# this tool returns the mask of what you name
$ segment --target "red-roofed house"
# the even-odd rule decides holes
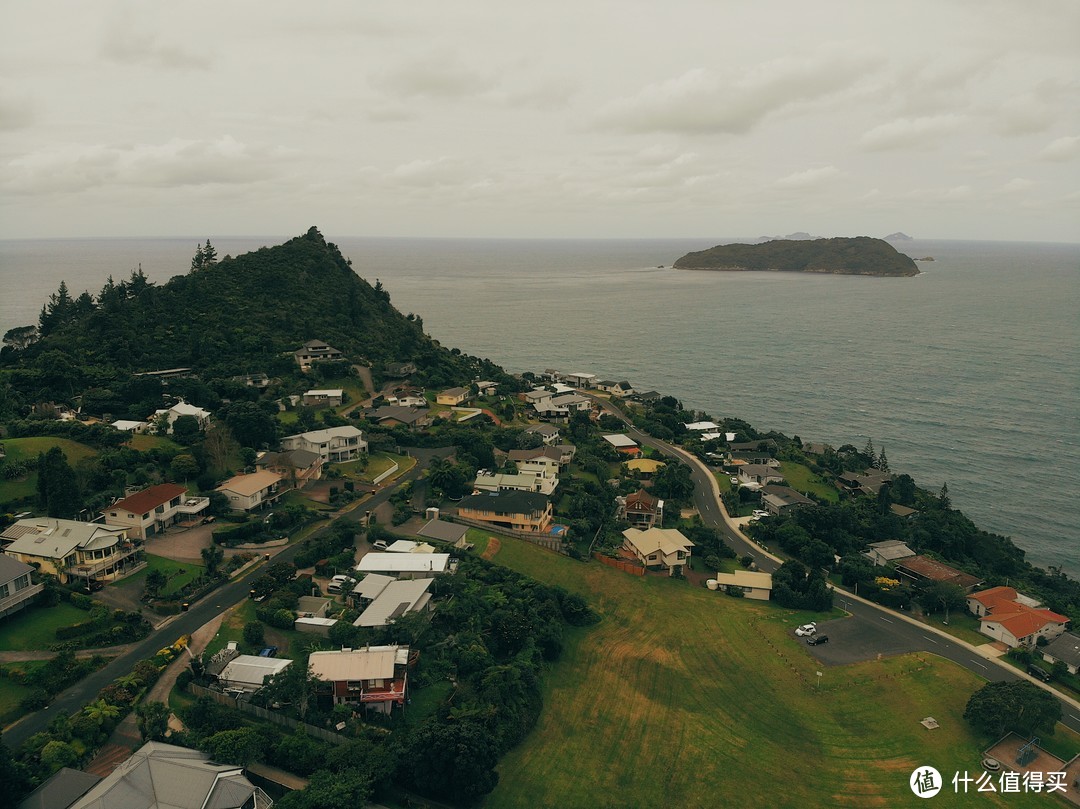
[[[939,561],[926,556],[918,555],[896,560],[894,569],[903,579],[911,583],[917,583],[925,581],[945,582],[959,585],[965,592],[969,592],[982,583],[981,579],[953,568]]]
[[[166,483],[153,486],[136,493],[107,507],[103,513],[106,525],[128,527],[128,537],[136,537],[144,540],[163,532],[170,526],[183,520],[197,520],[206,514],[209,508],[209,498],[188,496],[187,488],[178,484]]]
[[[617,519],[625,519],[631,526],[645,529],[662,524],[664,501],[657,498],[646,491],[642,489],[624,497],[617,497]]]
[[[980,632],[1011,647],[1024,646],[1034,647],[1039,637],[1045,637],[1048,641],[1058,637],[1064,632],[1069,618],[1047,609],[1035,607],[1023,602],[1030,600],[1012,588],[999,586],[967,596],[969,611],[980,617]]]

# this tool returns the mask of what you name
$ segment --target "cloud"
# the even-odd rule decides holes
[[[1014,178],[993,191],[996,195],[1013,195],[1026,191],[1035,185],[1033,181],[1023,178]]]
[[[15,96],[5,89],[0,92],[0,131],[11,131],[29,127],[34,121],[34,106],[31,100],[24,96]]]
[[[839,170],[835,166],[829,165],[791,174],[778,180],[774,183],[775,187],[796,189],[816,187],[839,174]]]
[[[1042,160],[1054,162],[1064,162],[1072,160],[1080,155],[1080,135],[1058,137],[1040,151],[1038,157]]]
[[[898,119],[869,130],[862,135],[859,142],[864,149],[875,151],[927,146],[939,140],[942,136],[957,130],[965,121],[965,117],[954,114]]]
[[[750,130],[770,115],[791,106],[813,103],[850,88],[869,67],[867,60],[857,54],[836,52],[811,59],[778,59],[731,75],[699,68],[688,71],[676,78],[649,84],[633,96],[615,101],[602,108],[595,119],[600,127],[631,133],[668,132],[699,134],[741,134]]]
[[[34,152],[11,161],[7,166],[5,188],[14,193],[30,194],[60,192],[79,192],[102,186],[153,187],[167,188],[229,184],[247,184],[270,178],[279,172],[279,165],[290,158],[283,150],[241,143],[228,135],[214,140],[191,140],[173,139],[162,144],[84,145]]]
[[[373,77],[370,84],[375,88],[391,95],[415,98],[462,98],[480,95],[494,88],[497,84],[494,78],[470,67],[454,56],[444,54],[431,54],[396,67]]]
[[[106,33],[100,52],[105,58],[124,64],[178,70],[208,70],[213,62],[209,57],[190,48],[166,42],[155,32],[146,26],[141,26],[127,17],[112,23]]]

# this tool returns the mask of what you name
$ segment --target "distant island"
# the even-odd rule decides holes
[[[913,237],[910,236],[902,232],[895,232],[883,238],[887,241],[914,241]]]
[[[755,245],[745,244],[719,245],[706,250],[688,253],[674,262],[673,269],[736,271],[784,271],[812,273],[878,276],[915,276],[921,272],[910,257],[899,252],[884,240],[868,237],[838,238],[806,240],[777,240]]]

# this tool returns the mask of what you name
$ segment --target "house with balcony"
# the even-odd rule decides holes
[[[764,507],[771,515],[776,516],[802,507],[814,505],[814,501],[795,490],[789,487],[772,484],[763,487],[761,500]]]
[[[437,394],[436,399],[436,403],[440,405],[454,406],[458,406],[468,401],[471,396],[471,392],[469,388],[465,387],[455,387],[443,391]]]
[[[664,501],[654,496],[642,488],[636,492],[615,498],[617,508],[616,519],[628,521],[634,528],[647,529],[662,524],[663,517]]]
[[[170,526],[180,522],[193,522],[201,520],[209,511],[210,498],[189,496],[186,487],[171,482],[150,487],[116,502],[104,510],[103,515],[106,525],[127,527],[129,536],[145,540],[162,533]]]
[[[128,528],[53,518],[38,517],[19,520],[0,534],[0,540],[6,544],[4,551],[7,555],[36,568],[42,573],[55,575],[61,583],[84,581],[88,587],[93,582],[104,582],[116,580],[142,568],[144,564],[142,542],[128,537]]]
[[[552,504],[546,496],[535,492],[506,490],[485,493],[464,497],[459,504],[457,514],[459,518],[511,530],[532,533],[548,533],[552,525]]]
[[[217,487],[216,491],[220,492],[228,498],[232,511],[250,512],[271,504],[283,493],[282,476],[268,470],[261,470],[253,473],[236,475]]]
[[[323,341],[313,339],[305,342],[301,348],[293,352],[296,361],[302,371],[308,371],[314,362],[340,360],[343,356],[342,352]]]
[[[174,426],[177,419],[183,416],[190,416],[196,419],[200,430],[204,430],[209,426],[211,418],[211,412],[182,401],[169,408],[156,410],[150,422],[159,424],[163,420],[165,432],[170,435],[174,433]]]
[[[302,396],[302,405],[312,407],[333,407],[340,406],[344,401],[344,389],[313,389],[305,392]]]
[[[33,599],[45,588],[43,583],[34,584],[31,575],[34,571],[33,567],[11,556],[0,554],[0,619],[19,611],[32,603]]]
[[[368,443],[362,439],[362,430],[350,425],[336,427],[332,427],[284,437],[281,442],[284,451],[303,450],[316,454],[326,463],[334,463],[355,460],[368,451]]]
[[[545,446],[556,446],[560,439],[560,430],[557,426],[549,424],[536,424],[525,428],[523,432],[529,435],[538,435]]]
[[[319,681],[318,692],[321,698],[328,697],[332,705],[350,705],[389,714],[393,707],[404,707],[407,689],[409,650],[407,646],[390,645],[332,651],[315,651],[309,655],[309,667],[314,678]]]
[[[623,548],[631,552],[645,568],[656,568],[667,569],[672,576],[675,568],[688,565],[694,543],[676,529],[667,529],[652,527],[645,530],[630,528],[623,531],[624,541]]]

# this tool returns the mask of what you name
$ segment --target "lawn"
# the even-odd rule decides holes
[[[24,438],[6,439],[2,441],[6,454],[5,461],[0,461],[0,469],[6,461],[15,461],[37,458],[41,452],[46,452],[53,447],[59,447],[65,454],[70,465],[75,466],[78,461],[96,455],[96,450],[84,444],[63,438],[53,437],[30,437]],[[37,474],[35,470],[21,479],[13,480],[0,479],[0,504],[14,503],[25,498],[36,496],[37,484]]]
[[[790,631],[805,616],[765,604],[729,598],[667,578],[627,576],[604,566],[575,562],[513,539],[503,539],[495,561],[585,596],[604,617],[596,627],[568,631],[563,658],[545,677],[543,714],[529,737],[501,760],[499,787],[481,804],[486,807],[708,806],[731,805],[798,807],[914,805],[907,778],[918,765],[935,766],[941,773],[977,769],[986,740],[974,735],[961,718],[968,696],[983,684],[980,678],[931,654],[909,655],[841,667],[822,667]],[[1042,797],[980,795],[980,806],[1043,805]],[[918,722],[931,714],[942,726],[931,733]],[[944,790],[937,802],[957,806],[963,799]]]
[[[398,471],[389,478],[393,479],[412,468],[416,462],[414,457],[383,452],[377,452],[369,455],[364,466],[360,461],[354,461],[336,464],[335,468],[339,469],[345,477],[369,483],[373,481],[380,475],[393,468],[394,464],[398,463]]]
[[[130,439],[126,442],[127,446],[135,450],[143,452],[156,448],[175,451],[180,451],[185,449],[171,439],[165,436],[154,436],[142,434],[133,434]]]
[[[168,582],[161,592],[161,597],[166,597],[173,593],[202,574],[205,566],[188,562],[179,562],[151,554],[145,554],[147,566],[138,572],[127,577],[113,586],[129,589],[133,589],[141,593],[144,586],[146,577],[150,570],[162,570],[168,578]]]
[[[781,461],[781,470],[789,486],[799,492],[812,494],[829,502],[839,502],[839,493],[836,488],[814,473],[807,467],[799,463],[788,461]]]
[[[34,691],[33,685],[19,685],[3,675],[0,679],[0,726],[9,724],[28,712],[20,707],[20,701]],[[45,661],[28,661],[24,662],[6,664],[0,668],[7,670],[16,668],[24,671],[31,672],[45,665]]]
[[[34,606],[15,614],[0,623],[0,651],[47,650],[50,645],[58,642],[55,636],[56,629],[88,621],[89,613],[66,603],[61,603],[51,607]]]

